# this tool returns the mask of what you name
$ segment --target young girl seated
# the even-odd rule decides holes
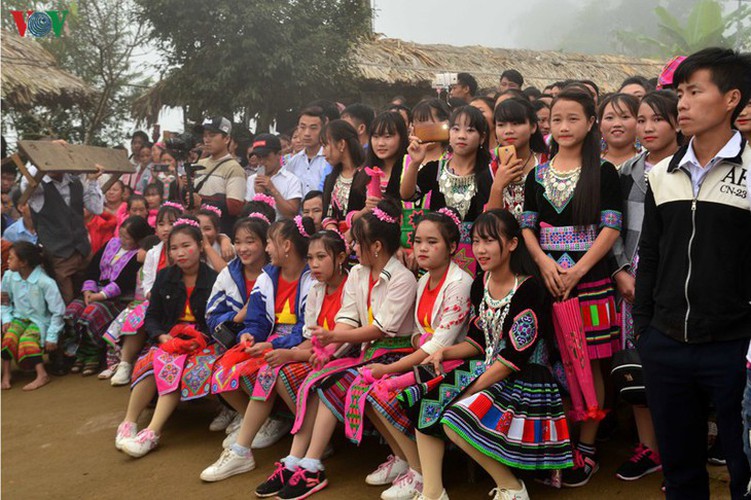
[[[117,359],[115,369],[110,382],[112,386],[121,386],[130,384],[133,364],[146,342],[146,334],[142,327],[145,315],[148,308],[150,295],[157,273],[169,265],[167,242],[174,223],[182,213],[182,206],[171,202],[167,202],[160,208],[156,218],[156,235],[160,241],[147,251],[142,268],[139,274],[140,280],[140,302],[138,297],[116,318],[108,328],[103,337],[108,346],[109,356]]]
[[[334,325],[334,319],[341,305],[342,293],[346,279],[345,267],[347,252],[343,237],[334,231],[321,231],[311,236],[307,258],[315,282],[308,293],[305,315],[304,341],[294,349],[275,349],[265,356],[266,365],[260,368],[253,394],[254,398],[248,404],[242,424],[234,444],[224,450],[218,460],[202,472],[201,479],[205,481],[219,481],[231,476],[251,470],[255,467],[251,446],[273,408],[277,395],[281,396],[288,407],[294,412],[297,400],[297,392],[305,378],[314,369],[309,361],[313,351],[310,336],[311,327],[318,326],[328,328]],[[299,433],[293,443],[293,448],[308,445],[301,442]]]
[[[414,276],[394,256],[400,245],[400,207],[388,198],[378,203],[374,208],[355,220],[352,229],[355,250],[361,263],[353,268],[344,287],[342,305],[336,317],[336,324],[332,330],[317,326],[311,331],[313,341],[329,347],[328,352],[345,344],[361,344],[362,353],[359,357],[340,359],[311,374],[303,383],[298,393],[296,428],[299,444],[268,479],[256,489],[256,495],[263,497],[276,495],[282,499],[303,498],[323,489],[328,484],[321,459],[335,429],[337,421],[344,421],[346,401],[356,397],[355,392],[365,397],[367,390],[352,387],[359,374],[357,367],[374,362],[389,364],[412,352],[410,337],[414,331],[414,302],[416,283]],[[316,387],[316,395],[308,402],[310,389]],[[360,402],[352,401],[356,407]]]
[[[64,303],[56,283],[45,270],[43,265],[44,261],[41,247],[23,241],[14,243],[8,253],[8,263],[9,269],[2,277],[2,389],[11,389],[11,360],[22,370],[36,370],[36,378],[22,388],[26,391],[35,390],[51,381],[43,365],[43,351],[51,352],[57,349],[58,336],[63,326]]]
[[[142,457],[157,446],[164,425],[181,400],[190,400],[209,395],[210,374],[219,352],[216,344],[211,344],[205,317],[206,305],[217,274],[201,261],[203,243],[198,221],[194,217],[185,216],[176,221],[168,239],[168,247],[172,265],[159,272],[153,287],[144,324],[147,337],[157,345],[139,358],[134,369],[132,390],[125,418],[118,428],[115,440],[116,448],[135,458]],[[137,433],[137,419],[157,393],[158,397],[153,416],[147,427]]]
[[[152,227],[155,227],[158,212],[163,202],[163,189],[158,183],[151,183],[146,186],[143,195],[147,202],[148,214],[147,220]]]
[[[306,300],[313,280],[306,262],[309,238],[314,232],[313,219],[297,216],[293,219],[284,219],[276,222],[269,227],[266,249],[271,262],[258,277],[249,296],[242,329],[237,335],[237,342],[244,346],[245,358],[231,365],[219,364],[212,378],[212,392],[220,395],[239,413],[243,416],[248,405],[248,395],[252,395],[258,371],[265,362],[265,357],[278,350],[289,350],[302,342]],[[289,429],[281,429],[278,434],[285,435]],[[227,441],[228,445],[236,436],[231,436]]]
[[[426,214],[417,226],[414,238],[414,254],[420,268],[427,271],[418,282],[415,316],[418,331],[413,337],[413,345],[417,348],[415,352],[389,365],[373,364],[367,366],[374,378],[391,377],[408,372],[438,350],[462,341],[466,335],[470,305],[469,297],[472,277],[451,260],[459,245],[461,221],[454,209],[444,208],[440,211]],[[421,491],[421,469],[411,423],[407,414],[398,400],[396,390],[386,391],[372,391],[368,397],[367,415],[390,446],[393,454],[371,474],[366,479],[367,484],[391,486],[380,497],[385,500],[410,499]]]
[[[154,232],[144,218],[133,216],[125,220],[120,228],[119,237],[112,238],[92,259],[87,270],[86,280],[82,288],[83,299],[75,299],[66,308],[65,319],[69,326],[69,332],[65,338],[65,353],[76,353],[77,359],[71,371],[86,376],[93,375],[98,371],[104,346],[103,335],[112,321],[134,296],[138,270],[140,266],[136,257],[141,240]]]
[[[561,469],[572,465],[572,454],[562,400],[547,363],[546,338],[551,335],[549,305],[544,288],[531,276],[535,269],[526,250],[518,222],[508,211],[492,210],[481,215],[472,227],[473,247],[483,274],[474,280],[471,291],[471,300],[474,312],[466,342],[440,349],[422,362],[437,373],[441,373],[441,363],[447,360],[465,360],[462,364],[447,374],[443,380],[412,389],[412,420],[417,432],[417,444],[424,482],[421,499],[449,499],[442,481],[442,462],[447,437],[488,472],[496,484],[491,494],[495,500],[529,500],[524,483],[516,478],[509,468],[529,470]]]
[[[196,214],[203,236],[203,251],[206,262],[213,270],[219,272],[225,268],[228,262],[235,257],[235,251],[228,236],[220,233],[220,229],[221,210],[211,205],[203,204]]]

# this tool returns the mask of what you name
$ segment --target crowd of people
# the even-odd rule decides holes
[[[194,131],[203,139],[184,162],[168,140],[152,143],[147,133],[137,130],[129,142],[134,172],[110,183],[104,174],[47,173],[35,188],[3,166],[2,389],[12,388],[11,363],[37,374],[23,389],[39,390],[55,375],[95,375],[115,386],[131,386],[126,414],[115,435],[115,448],[138,459],[157,447],[170,417],[181,401],[215,397],[218,413],[209,429],[228,433],[217,460],[199,474],[211,483],[264,466],[270,473],[254,494],[288,500],[306,498],[326,488],[331,436],[342,428],[353,444],[372,434],[382,438],[384,462],[364,479],[385,499],[449,499],[441,474],[447,443],[486,470],[496,485],[490,495],[499,500],[529,499],[525,481],[538,480],[555,487],[583,487],[599,469],[597,438],[615,425],[617,404],[631,403],[639,439],[631,458],[618,468],[617,477],[628,482],[662,470],[667,499],[709,498],[707,460],[728,465],[731,498],[742,498],[750,485],[751,373],[751,146],[751,55],[713,47],[669,62],[658,78],[628,77],[616,93],[602,94],[593,80],[558,81],[541,90],[524,86],[524,76],[512,69],[502,72],[497,89],[480,90],[471,74],[459,73],[446,98],[428,97],[412,106],[399,96],[381,113],[366,105],[317,101],[303,108],[291,133],[239,137],[227,117],[209,117]],[[275,463],[256,464],[252,449],[268,447],[292,432],[290,451]],[[139,416],[155,403],[148,425],[138,430]],[[626,368],[631,385],[610,377]]]

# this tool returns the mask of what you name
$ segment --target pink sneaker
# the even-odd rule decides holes
[[[128,439],[132,439],[136,436],[137,432],[137,425],[133,422],[123,421],[118,427],[115,440],[115,446],[117,450],[122,450],[123,442]]]
[[[159,438],[153,430],[147,428],[142,430],[133,438],[124,440],[122,444],[122,451],[134,458],[139,458],[145,455],[158,446]]]

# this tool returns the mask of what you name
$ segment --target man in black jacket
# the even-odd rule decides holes
[[[709,499],[706,440],[708,407],[711,402],[716,408],[719,432],[731,479],[732,499],[743,498],[751,473],[742,448],[741,402],[745,383],[745,357],[751,335],[751,213],[746,180],[751,163],[751,149],[738,131],[730,127],[751,96],[751,55],[712,47],[689,56],[676,71],[674,79],[679,96],[679,125],[684,135],[693,137],[688,145],[655,166],[650,173],[639,252],[634,317],[639,335],[637,344],[643,363],[648,401],[654,422],[665,476],[667,499]]]

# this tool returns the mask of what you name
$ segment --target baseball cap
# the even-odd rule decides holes
[[[220,116],[215,117],[206,118],[201,125],[196,126],[195,132],[202,135],[205,130],[223,133],[228,135],[231,134],[232,128],[231,122],[227,118]]]
[[[272,134],[259,134],[255,139],[252,145],[252,153],[259,157],[263,157],[271,153],[280,152],[282,148],[282,146],[279,138]]]

